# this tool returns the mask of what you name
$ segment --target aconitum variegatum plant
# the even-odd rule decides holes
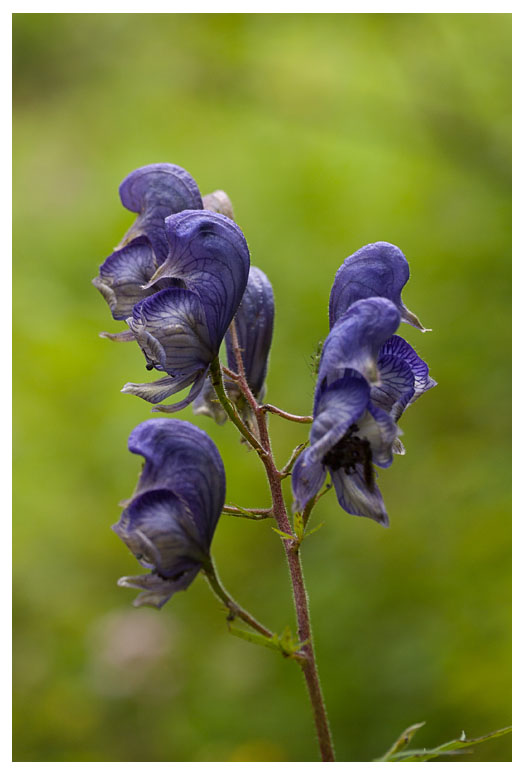
[[[115,341],[135,341],[144,354],[147,369],[162,372],[160,379],[143,383],[127,382],[121,390],[153,405],[153,412],[174,413],[192,403],[195,414],[204,414],[220,424],[229,419],[260,458],[268,481],[272,504],[268,509],[225,505],[226,476],[219,451],[207,434],[191,423],[172,418],[148,419],[138,425],[129,436],[129,450],[145,459],[136,489],[113,528],[148,573],[119,579],[119,585],[141,590],[133,604],[161,607],[202,573],[227,610],[227,624],[232,635],[272,648],[299,666],[305,677],[322,760],[335,762],[335,753],[315,657],[309,609],[300,556],[301,543],[310,533],[307,523],[317,502],[333,486],[342,512],[371,519],[386,527],[390,521],[378,484],[378,469],[390,468],[396,455],[405,455],[399,422],[405,410],[435,385],[427,365],[397,332],[402,322],[426,332],[416,315],[407,309],[400,296],[409,276],[408,262],[399,248],[385,241],[368,244],[346,258],[336,274],[329,299],[329,331],[319,358],[312,416],[298,416],[263,401],[274,323],[274,297],[270,280],[262,270],[252,265],[246,239],[234,219],[232,203],[222,190],[203,197],[191,175],[179,166],[165,163],[148,165],[131,172],[120,185],[121,203],[138,216],[116,249],[106,258],[93,282],[106,300],[114,319],[126,322],[128,328],[116,334],[101,334]],[[213,535],[221,513],[254,520],[273,520],[289,563],[297,625],[279,634],[261,623],[233,599],[219,579],[211,553]],[[288,462],[280,467],[273,456],[267,423],[268,412],[286,420],[311,425],[309,438],[292,452]],[[464,737],[429,751],[405,750],[420,724],[408,728],[379,761],[426,761],[507,731],[468,741]],[[289,513],[284,497],[283,482],[291,476],[294,503]],[[187,396],[173,403],[165,401],[189,386]],[[225,341],[228,365],[220,362],[219,351]]]

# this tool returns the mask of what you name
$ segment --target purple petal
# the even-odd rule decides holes
[[[332,383],[327,387],[321,387],[314,408],[314,420],[310,434],[310,454],[312,459],[321,461],[326,454],[345,434],[351,425],[358,422],[363,415],[368,405],[370,394],[370,389],[365,379],[357,371],[347,370],[343,377]]]
[[[414,375],[409,365],[403,360],[389,353],[385,353],[384,348],[382,348],[378,363],[380,374],[380,382],[372,387],[371,396],[374,405],[386,411],[397,421],[414,395]]]
[[[123,248],[112,253],[100,267],[99,276],[92,281],[107,301],[114,319],[122,320],[130,315],[135,304],[155,292],[155,288],[145,290],[141,287],[148,282],[156,269],[155,256],[149,240],[144,237],[138,237],[130,242]]]
[[[121,390],[122,393],[134,395],[153,404],[159,404],[167,398],[185,388],[195,380],[199,381],[200,377],[192,373],[178,377],[167,377],[148,383],[126,383]],[[185,402],[183,406],[187,406],[189,402]]]
[[[186,503],[169,489],[156,489],[147,491],[133,498],[122,514],[120,520],[113,528],[143,566],[154,571],[165,578],[174,578],[191,569],[206,559],[209,547],[204,545]]]
[[[177,412],[190,405],[199,395],[207,377],[207,370],[199,376],[198,375],[187,396],[174,404],[161,404],[152,408],[152,412],[171,413]]]
[[[138,576],[120,578],[118,582],[119,586],[123,587],[144,590],[134,601],[132,605],[137,606],[147,605],[160,608],[168,601],[175,592],[187,589],[198,573],[200,568],[198,566],[192,569],[188,569],[175,579],[165,579],[154,573]]]
[[[369,402],[368,409],[357,423],[356,437],[365,439],[369,442],[372,455],[372,460],[375,464],[385,468],[391,465],[392,461],[392,448],[398,432],[396,424],[389,414],[381,409],[373,406],[373,404]]]
[[[372,519],[386,527],[389,525],[389,520],[381,494],[375,482],[370,490],[363,475],[363,466],[358,465],[355,471],[349,474],[340,469],[336,471],[330,471],[332,479],[340,506],[348,513],[354,515],[368,517]]]
[[[318,493],[322,486],[326,477],[326,468],[311,453],[311,449],[305,449],[298,458],[294,466],[292,474],[292,488],[295,500],[293,507],[294,511],[302,511],[310,500]]]
[[[411,369],[414,380],[414,394],[410,399],[410,403],[414,403],[423,393],[437,385],[437,382],[429,376],[429,367],[420,357],[411,345],[398,335],[394,335],[383,345],[380,355],[380,361],[386,360],[389,356],[397,358],[402,361]]]
[[[318,386],[324,381],[328,384],[343,376],[346,369],[354,369],[364,376],[371,383],[378,382],[377,358],[381,347],[397,328],[400,321],[400,315],[394,304],[385,298],[368,298],[354,303],[339,319],[330,332],[324,344],[319,367]]]
[[[166,218],[166,231],[170,245],[169,254],[150,281],[150,285],[162,278],[171,278],[183,281],[185,286],[199,297],[205,312],[211,342],[217,351],[228,327],[240,303],[247,284],[250,261],[248,248],[242,232],[236,224],[225,216],[208,211],[187,211]]]
[[[389,299],[396,305],[402,320],[424,331],[426,330],[414,314],[407,309],[401,299],[401,292],[409,277],[409,268],[407,260],[399,248],[387,242],[377,242],[365,246],[347,258],[337,272],[334,280],[329,303],[329,319],[331,328],[353,303],[361,299],[372,297],[383,297]]]
[[[248,383],[252,391],[257,398],[261,399],[267,370],[269,353],[272,340],[274,316],[274,299],[272,286],[266,275],[258,268],[252,265],[249,272],[248,282],[240,305],[235,315],[235,324],[243,362]],[[229,333],[226,333],[226,342],[229,368],[237,372],[237,365]]]
[[[138,483],[135,495],[151,489],[169,489],[178,496],[187,504],[205,544],[209,546],[218,519],[224,504],[225,494],[225,476],[223,464],[216,446],[207,434],[189,422],[173,419],[152,419],[139,424],[130,434],[128,446],[130,451],[145,457],[145,464]]]
[[[194,210],[202,209],[202,199],[197,185],[189,173],[181,167],[166,163],[148,165],[135,170],[124,179],[119,188],[120,197],[123,205],[131,211],[137,213],[138,217],[122,241],[121,246],[138,236],[145,235],[150,240],[159,263],[164,260],[168,252],[168,245],[164,222],[167,216],[189,209]]]
[[[129,327],[143,350],[149,365],[174,376],[189,370],[206,368],[219,350],[214,350],[210,341],[203,308],[197,295],[183,288],[169,288],[155,294],[134,307],[132,317],[127,320]]]

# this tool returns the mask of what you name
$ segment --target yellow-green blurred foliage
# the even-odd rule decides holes
[[[15,537],[15,675],[14,760],[191,761],[316,760],[317,753],[304,683],[298,669],[275,654],[227,635],[223,614],[201,578],[160,611],[132,609],[133,592],[115,587],[118,576],[137,572],[139,566],[109,527],[119,516],[118,501],[131,494],[142,461],[126,452],[128,433],[151,414],[145,401],[118,392],[125,381],[141,381],[146,373],[140,348],[98,339],[99,330],[120,330],[90,280],[134,217],[120,206],[117,187],[128,171],[150,162],[170,161],[189,169],[204,193],[220,187],[229,192],[256,263],[274,284],[277,314],[267,398],[290,411],[309,413],[314,389],[309,357],[327,331],[327,304],[334,273],[345,257],[366,243],[384,239],[402,247],[413,273],[403,299],[434,332],[423,335],[403,324],[401,332],[429,363],[439,386],[408,411],[402,422],[407,455],[379,476],[393,526],[388,530],[340,511],[332,492],[323,499],[312,521],[327,523],[303,548],[320,668],[339,760],[369,760],[380,755],[407,724],[426,719],[417,744],[434,745],[465,731],[473,737],[510,723],[509,417],[510,413],[510,14],[293,15],[19,14],[14,15]],[[223,516],[212,546],[224,583],[239,600],[276,631],[293,622],[290,588],[280,540],[268,525]],[[270,503],[259,461],[238,443],[235,431],[202,417],[195,420],[217,442],[226,464],[229,501],[251,507]],[[306,436],[306,429],[272,417],[271,428],[279,461]],[[511,747],[506,738],[481,746],[474,759],[508,761]]]

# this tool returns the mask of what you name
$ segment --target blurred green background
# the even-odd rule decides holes
[[[189,169],[204,193],[220,187],[229,192],[255,262],[273,281],[277,312],[267,398],[290,411],[309,414],[314,389],[309,356],[327,332],[327,303],[334,274],[344,258],[369,241],[386,240],[399,245],[410,260],[412,276],[403,299],[434,332],[424,335],[403,324],[401,332],[428,362],[439,385],[402,418],[407,455],[381,474],[380,483],[391,518],[391,529],[342,513],[332,492],[323,499],[312,520],[326,524],[303,548],[321,674],[339,760],[356,761],[378,757],[407,724],[427,720],[415,741],[428,747],[461,734],[476,736],[510,723],[510,68],[511,16],[507,14],[294,15],[14,14],[14,268],[15,286],[14,759],[28,761],[306,761],[318,759],[303,677],[293,663],[227,635],[223,614],[201,577],[161,611],[132,609],[133,592],[115,587],[118,576],[137,573],[138,564],[109,528],[119,517],[118,501],[131,494],[141,462],[125,448],[130,430],[150,415],[148,404],[118,391],[125,382],[144,380],[144,361],[138,347],[100,340],[99,330],[120,330],[90,280],[134,218],[119,205],[117,186],[130,170],[150,162],[171,161]],[[222,516],[212,548],[224,583],[238,600],[276,631],[293,622],[290,587],[280,540],[268,525]],[[257,458],[240,446],[234,429],[195,419],[217,442],[226,464],[229,502],[265,507],[270,500]],[[279,461],[307,435],[305,429],[272,417],[270,425]],[[481,746],[471,758],[481,761],[509,761],[511,743],[505,738]]]

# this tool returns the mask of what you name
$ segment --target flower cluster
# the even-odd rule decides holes
[[[184,420],[156,419],[143,422],[132,431],[128,444],[129,450],[144,457],[145,463],[133,496],[127,503],[119,522],[112,527],[143,566],[152,572],[145,575],[120,578],[119,585],[143,590],[133,604],[161,607],[177,591],[186,589],[209,558],[210,543],[225,500],[225,476],[223,464],[216,446],[205,432]]]
[[[409,277],[408,263],[400,250],[390,243],[380,242],[366,246],[345,260],[336,275],[331,293],[329,306],[330,332],[323,346],[315,392],[310,445],[299,457],[294,467],[292,481],[297,510],[302,510],[321,488],[329,471],[341,507],[350,514],[369,517],[386,526],[389,520],[376,480],[374,465],[385,468],[391,465],[394,453],[404,454],[397,423],[406,407],[437,383],[429,376],[428,367],[407,342],[395,333],[402,320],[424,331],[417,317],[406,308],[401,299],[401,291]]]
[[[234,221],[231,202],[222,190],[202,197],[196,183],[186,170],[171,164],[152,164],[130,173],[119,187],[122,204],[138,216],[119,245],[103,263],[94,284],[107,302],[114,319],[126,321],[128,330],[103,336],[118,341],[136,341],[145,356],[146,368],[164,374],[157,382],[127,383],[122,390],[157,406],[153,411],[174,412],[193,403],[194,413],[208,415],[221,424],[229,414],[260,452],[263,437],[257,430],[253,411],[260,422],[274,319],[273,286],[262,270],[252,265],[245,237]],[[316,497],[329,472],[341,507],[350,514],[367,516],[387,526],[388,518],[376,480],[376,467],[390,467],[394,453],[404,454],[397,423],[407,407],[436,383],[429,376],[428,367],[406,341],[396,334],[401,320],[425,332],[420,320],[402,303],[401,292],[410,275],[406,258],[396,246],[381,241],[364,247],[345,260],[335,276],[329,303],[330,331],[322,350],[314,399],[310,446],[300,454],[292,471],[292,484],[296,510],[302,511]],[[150,574],[120,579],[120,584],[142,590],[134,604],[162,606],[176,590],[186,589],[201,568],[210,569],[210,544],[225,498],[225,475],[220,455],[208,435],[185,421],[158,419],[141,423],[131,434],[128,449],[146,459],[137,487],[114,529]],[[216,381],[219,350],[224,340],[229,370],[221,405],[209,376],[211,363]],[[165,399],[189,387],[188,395],[174,404],[161,404]],[[237,416],[227,399],[237,406]]]

